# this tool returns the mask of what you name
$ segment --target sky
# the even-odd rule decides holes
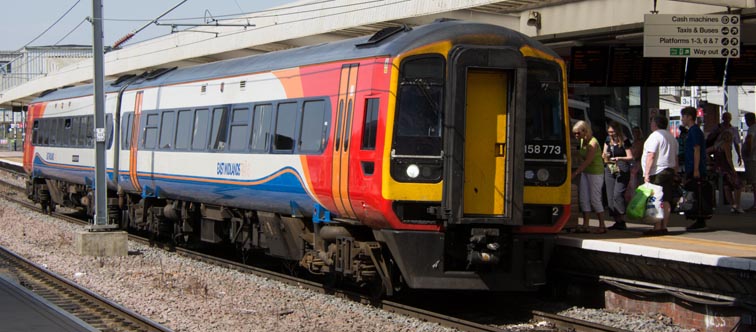
[[[92,0],[2,0],[13,9],[6,8],[5,13],[0,21],[0,51],[16,51],[25,46],[64,45],[70,44],[85,45],[92,45],[92,24],[83,21],[92,14]],[[103,4],[104,29],[104,45],[111,45],[125,35],[139,28],[180,2],[182,0],[101,0]],[[217,18],[224,16],[257,11],[293,2],[293,0],[189,0],[161,19],[160,23],[203,23],[207,12]],[[151,25],[138,34],[125,45],[171,33],[171,27]],[[43,34],[54,22],[62,17],[60,21]],[[69,13],[63,16],[70,9]],[[39,38],[33,41],[40,34]]]

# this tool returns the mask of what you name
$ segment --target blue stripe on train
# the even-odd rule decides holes
[[[293,168],[287,167],[264,178],[251,180],[234,180],[200,177],[190,177],[182,176],[182,179],[173,179],[162,176],[173,176],[169,174],[159,174],[149,175],[139,174],[140,183],[159,197],[178,199],[257,210],[276,212],[286,214],[310,216],[315,202],[308,194],[302,184],[302,179]],[[46,162],[37,156],[34,161],[34,176],[63,180],[68,182],[94,186],[94,168],[86,167],[79,169],[65,167],[66,165]],[[124,189],[132,189],[130,178],[127,171],[121,171],[119,178]],[[112,169],[108,169],[107,175],[110,186],[114,188]],[[237,182],[232,184],[224,183],[230,181]],[[251,183],[265,181],[259,184]],[[281,172],[287,170],[291,172]]]

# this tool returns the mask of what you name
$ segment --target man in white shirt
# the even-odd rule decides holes
[[[660,185],[663,189],[662,207],[663,209],[663,219],[660,223],[656,223],[653,229],[645,232],[644,235],[663,235],[668,233],[667,228],[671,212],[672,203],[677,201],[677,171],[678,169],[677,158],[679,146],[674,136],[667,130],[668,120],[666,117],[657,115],[652,119],[651,126],[652,132],[646,140],[644,144],[643,153],[641,160],[644,177],[645,182]]]

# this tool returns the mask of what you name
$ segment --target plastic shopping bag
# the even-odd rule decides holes
[[[636,188],[634,195],[628,204],[626,211],[627,218],[631,220],[639,220],[643,218],[645,213],[647,202],[652,193],[652,189],[642,185]]]
[[[653,224],[659,222],[663,219],[664,215],[662,197],[663,199],[663,187],[649,183],[645,183],[643,186],[647,188],[651,189],[652,192],[647,201],[643,221],[645,223]]]

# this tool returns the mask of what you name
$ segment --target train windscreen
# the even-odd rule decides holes
[[[528,60],[528,66],[526,100],[526,134],[525,158],[530,159],[562,159],[566,156],[565,135],[565,125],[562,96],[562,84],[560,67],[556,64],[538,60]]]
[[[396,155],[411,156],[441,156],[442,138],[444,71],[444,59],[439,56],[424,56],[403,61],[398,89],[393,146]]]

